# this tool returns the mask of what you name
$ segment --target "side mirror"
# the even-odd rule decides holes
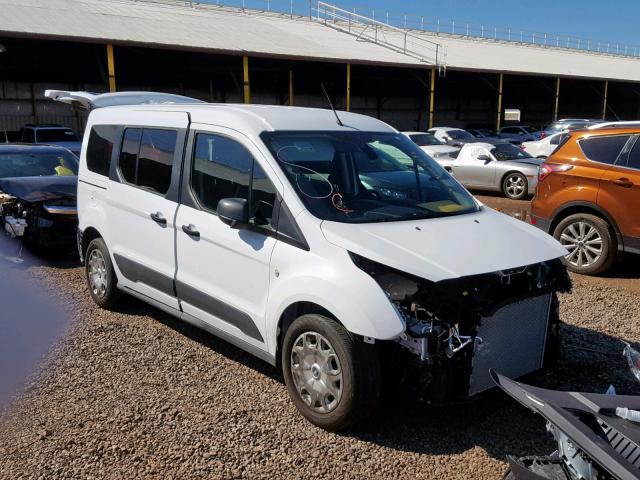
[[[480,161],[482,161],[486,164],[490,163],[493,160],[487,155],[480,155],[476,158]]]
[[[217,208],[217,212],[220,220],[234,228],[238,228],[242,225],[248,223],[249,218],[247,200],[239,198],[224,198],[219,201]]]

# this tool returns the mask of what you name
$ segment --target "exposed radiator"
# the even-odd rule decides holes
[[[530,298],[504,306],[492,316],[483,318],[477,334],[482,339],[482,343],[476,341],[472,367],[469,395],[474,395],[495,386],[489,375],[489,369],[491,368],[512,379],[516,378],[541,368],[543,363],[548,321],[550,310],[552,295],[549,294]]]

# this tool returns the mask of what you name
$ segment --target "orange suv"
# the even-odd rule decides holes
[[[536,195],[532,202],[532,223],[552,235],[563,244],[569,253],[565,257],[567,267],[574,272],[585,274],[595,274],[605,271],[614,263],[619,252],[628,252],[640,254],[640,128],[607,127],[596,129],[575,131],[557,148],[540,168]]]

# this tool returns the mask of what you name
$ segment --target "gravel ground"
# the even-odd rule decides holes
[[[325,432],[310,425],[295,412],[280,375],[274,369],[224,342],[131,298],[116,313],[97,309],[86,292],[82,269],[71,261],[59,261],[52,266],[48,261],[26,268],[29,274],[47,280],[55,297],[62,298],[74,313],[66,337],[56,342],[37,371],[0,417],[0,479],[41,478],[353,478],[500,478],[505,468],[504,456],[552,452],[554,447],[543,421],[498,392],[470,403],[438,410],[427,410],[399,402],[387,403],[360,429],[338,434]],[[561,297],[561,317],[563,321],[564,359],[559,367],[530,379],[531,383],[553,388],[604,391],[611,382],[622,392],[639,392],[621,356],[621,339],[640,343],[640,313],[637,290],[640,283],[640,263],[630,263],[612,273],[624,279],[574,277],[574,293]]]

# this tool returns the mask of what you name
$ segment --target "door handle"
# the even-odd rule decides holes
[[[634,183],[627,178],[622,178],[612,180],[613,183],[624,188],[629,188],[633,187]]]
[[[158,212],[149,214],[152,220],[153,220],[160,225],[164,226],[168,223],[166,219],[162,213],[158,211]]]
[[[183,232],[192,237],[198,238],[200,237],[200,233],[197,229],[193,224],[188,224],[190,225],[182,225],[182,228]]]

